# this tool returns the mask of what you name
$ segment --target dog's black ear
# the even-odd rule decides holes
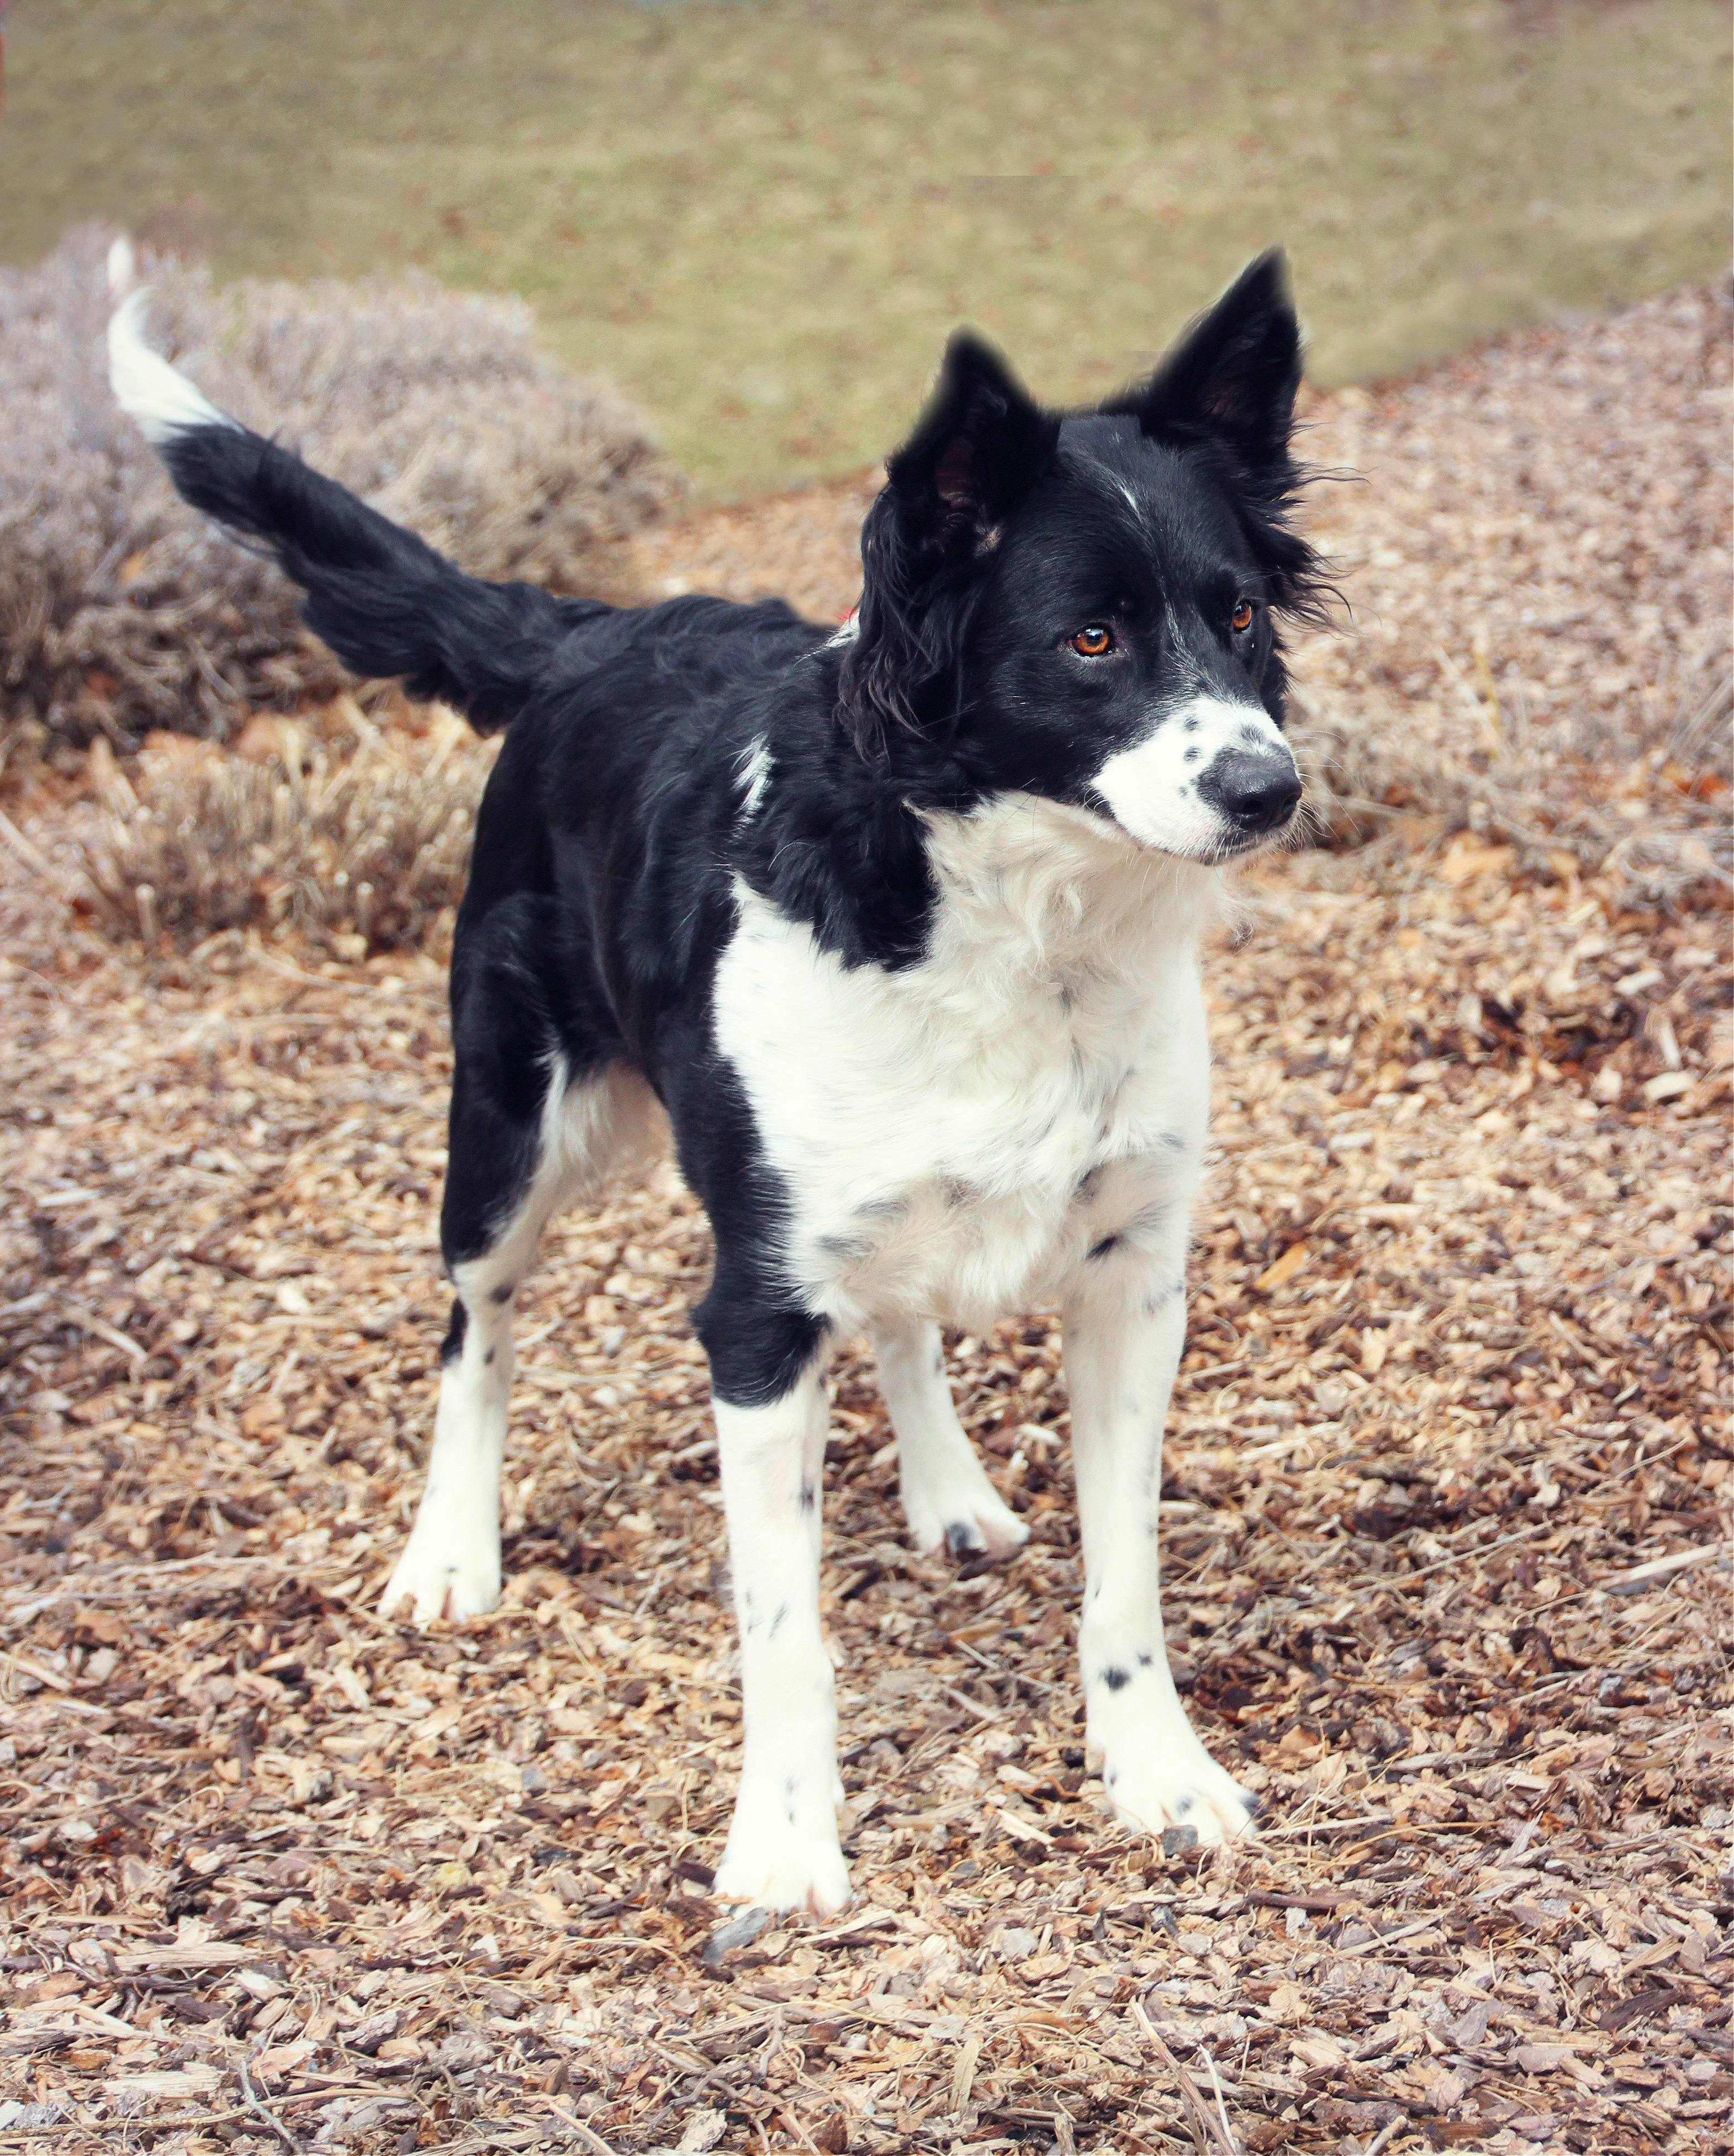
[[[904,542],[931,567],[970,557],[995,544],[1000,527],[1053,451],[1059,421],[1034,403],[995,350],[970,331],[958,331],[948,343],[936,390],[913,435],[888,461],[888,485]]]
[[[1145,433],[1156,438],[1210,436],[1227,448],[1241,470],[1254,480],[1274,477],[1280,488],[1288,479],[1289,446],[1302,365],[1299,327],[1289,293],[1284,256],[1273,249],[1252,262],[1217,302],[1197,319],[1150,378],[1104,405],[1104,411],[1135,414]]]
[[[1217,462],[1245,534],[1266,577],[1268,595],[1276,605],[1301,618],[1323,622],[1333,593],[1317,552],[1291,526],[1293,511],[1307,476],[1291,455],[1295,400],[1301,376],[1301,340],[1282,252],[1273,249],[1250,264],[1212,307],[1195,322],[1150,377],[1102,406],[1104,412],[1135,416],[1146,436],[1180,446],[1202,445]]]
[[[949,340],[935,393],[913,434],[888,461],[888,482],[869,511],[862,532],[863,590],[857,635],[841,667],[841,714],[864,750],[882,739],[887,724],[916,726],[934,702],[936,685],[955,675],[978,583],[975,566],[997,545],[1004,524],[1054,454],[1060,420],[1035,403],[991,346],[961,331]]]

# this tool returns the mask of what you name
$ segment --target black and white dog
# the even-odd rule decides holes
[[[836,1825],[836,1707],[818,1602],[827,1355],[840,1335],[870,1333],[898,1442],[908,1526],[922,1548],[1009,1553],[1027,1533],[979,1466],[949,1394],[939,1331],[1046,1302],[1062,1306],[1087,1587],[1079,1640],[1090,1746],[1122,1819],[1153,1833],[1181,1823],[1216,1844],[1248,1826],[1251,1803],[1191,1732],[1164,1655],[1156,1550],[1162,1428],[1183,1341],[1189,1219],[1206,1139],[1209,1075],[1197,954],[1224,862],[1286,826],[1302,789],[1285,737],[1279,615],[1317,607],[1318,559],[1289,523],[1299,477],[1289,451],[1300,343],[1280,257],[1255,261],[1148,380],[1093,410],[1044,410],[975,337],[954,338],[933,400],[866,519],[859,619],[838,634],[769,604],[687,598],[635,611],[474,580],[286,450],[231,422],[143,342],[136,295],[111,326],[112,383],[193,504],[266,547],[306,593],[306,620],[348,665],[510,730],[482,804],[450,973],[455,1061],[441,1237],[455,1293],[424,1496],[385,1600],[460,1618],[492,1608],[501,1590],[497,1496],[512,1366],[512,1308],[543,1225],[641,1137],[654,1099],[715,1232],[715,1276],[695,1316],[711,1368],[742,1656],[745,1758],[718,1893],[829,1913],[849,1896]]]

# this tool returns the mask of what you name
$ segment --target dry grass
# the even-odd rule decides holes
[[[561,588],[624,595],[630,588],[620,543],[672,499],[677,483],[637,417],[608,390],[571,381],[538,356],[521,303],[450,294],[425,278],[393,287],[244,283],[219,295],[203,269],[149,264],[151,338],[226,410],[302,448],[312,460],[481,575],[529,578]],[[152,450],[111,402],[105,374],[105,234],[92,227],[75,234],[33,270],[0,270],[0,396],[8,416],[0,446],[0,756],[46,736],[76,744],[100,735],[123,748],[152,728],[230,738],[258,705],[290,710],[341,687],[342,670],[301,629],[294,592],[276,570],[180,503]]]
[[[50,247],[70,214],[122,218],[197,239],[224,274],[364,276],[415,262],[455,287],[517,291],[534,304],[551,353],[578,370],[600,369],[656,416],[677,459],[710,492],[729,494],[844,473],[886,453],[911,423],[950,329],[971,321],[1005,340],[1043,394],[1078,398],[1115,388],[1262,247],[1289,246],[1322,379],[1338,383],[1407,369],[1492,332],[1610,306],[1714,274],[1729,259],[1729,11],[1706,0],[751,0],[516,2],[509,7],[373,0],[360,35],[352,0],[28,0],[9,31],[0,254]]]

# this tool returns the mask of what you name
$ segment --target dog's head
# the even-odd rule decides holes
[[[1147,380],[1092,411],[1055,413],[1036,405],[991,349],[966,332],[952,339],[934,398],[913,436],[896,454],[863,530],[864,588],[857,632],[841,666],[841,712],[864,749],[898,754],[898,739],[942,756],[965,793],[1029,792],[1111,820],[1142,844],[1191,860],[1225,859],[1284,828],[1299,802],[1301,783],[1283,732],[1285,680],[1275,617],[1318,607],[1318,558],[1287,521],[1300,478],[1289,451],[1301,345],[1279,254],[1253,263]]]

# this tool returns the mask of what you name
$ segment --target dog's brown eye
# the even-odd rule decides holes
[[[1115,640],[1111,629],[1104,624],[1097,623],[1088,625],[1068,639],[1071,648],[1081,655],[1090,658],[1105,655],[1114,649]]]
[[[1253,619],[1254,611],[1252,602],[1243,598],[1236,603],[1230,618],[1231,626],[1237,634],[1243,633],[1251,627]]]

